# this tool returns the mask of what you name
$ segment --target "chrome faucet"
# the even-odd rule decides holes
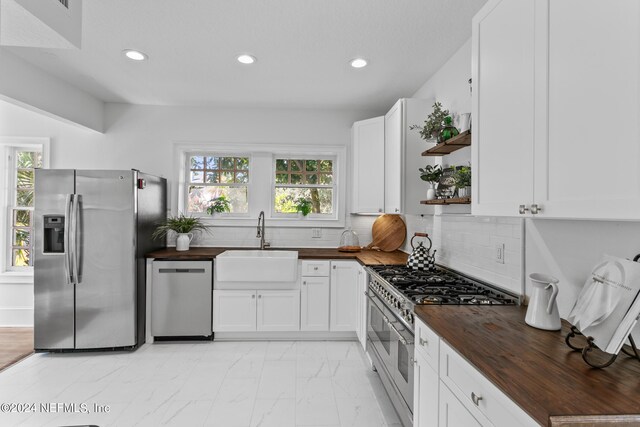
[[[270,247],[270,243],[266,242],[265,241],[265,218],[264,211],[261,211],[258,218],[257,233],[256,237],[261,239],[260,240],[260,249],[263,250]]]

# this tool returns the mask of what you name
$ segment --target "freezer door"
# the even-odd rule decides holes
[[[74,188],[74,170],[53,170],[37,169],[35,173],[35,198],[34,221],[35,233],[34,256],[34,346],[36,350],[57,350],[74,348],[74,286],[70,279],[69,248],[66,242],[69,230],[69,216]],[[59,232],[63,230],[50,227],[54,221],[61,221],[64,233]],[[45,239],[49,239],[49,245],[45,248]]]
[[[78,266],[78,282],[76,286],[76,349],[83,349],[136,346],[136,299],[135,266],[135,184],[136,171],[86,171],[76,170],[76,194],[78,210],[77,239],[75,259]]]

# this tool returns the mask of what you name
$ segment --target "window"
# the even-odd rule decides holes
[[[248,197],[248,188],[250,181],[250,160],[248,156],[215,155],[208,153],[189,153],[187,157],[186,198],[186,209],[188,213],[205,213],[213,200],[223,195],[230,202],[230,214],[245,214],[249,212]]]
[[[297,200],[304,198],[310,201],[312,206],[312,213],[318,215],[333,215],[334,211],[335,180],[334,175],[334,159],[324,158],[299,159],[293,158],[275,158],[275,172],[274,213],[296,213],[295,205]]]

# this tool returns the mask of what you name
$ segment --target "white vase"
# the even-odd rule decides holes
[[[429,187],[426,194],[426,200],[434,200],[436,196],[435,186],[433,183],[429,183]]]
[[[193,234],[191,233],[178,233],[177,239],[176,242],[176,251],[188,251],[189,249],[189,245],[193,238]]]

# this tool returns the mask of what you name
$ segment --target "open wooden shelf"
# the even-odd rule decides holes
[[[460,149],[471,145],[471,133],[467,130],[454,137],[435,146],[423,152],[421,156],[442,156],[451,153]]]
[[[430,205],[443,205],[466,204],[471,204],[471,197],[456,197],[457,198],[427,200],[420,201],[421,204]]]

